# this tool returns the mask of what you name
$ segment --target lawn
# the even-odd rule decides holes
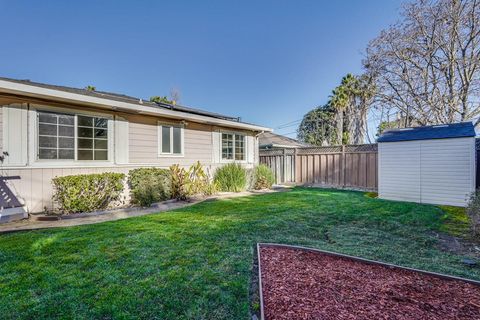
[[[345,253],[386,262],[480,280],[480,269],[473,269],[462,265],[460,256],[440,251],[431,232],[445,229],[446,220],[451,225],[453,219],[444,219],[445,214],[439,207],[373,199],[360,192],[297,188],[290,192],[261,195],[202,203],[180,210],[94,225],[0,235],[0,314],[2,319],[19,318],[79,318],[126,319],[130,318],[161,319],[249,319],[249,288],[254,247],[257,242],[278,242],[308,246]]]

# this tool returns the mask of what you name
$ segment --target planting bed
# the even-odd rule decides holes
[[[264,246],[260,245],[261,281],[265,319],[438,319],[480,319],[480,286],[464,281],[444,278],[415,271],[356,260],[346,257],[336,256],[323,253],[279,246]]]

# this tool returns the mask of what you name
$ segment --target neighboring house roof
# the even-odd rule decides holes
[[[270,132],[265,132],[259,135],[259,146],[261,149],[278,148],[286,148],[307,147],[311,145],[303,143],[291,138]]]
[[[461,122],[463,123],[458,123],[437,125],[398,129],[389,130],[385,132],[378,138],[377,142],[388,142],[409,141],[416,140],[439,139],[452,138],[471,137],[475,137],[475,130],[472,122]]]
[[[115,107],[114,110],[127,112],[152,114],[160,116],[177,118],[234,127],[259,131],[271,131],[270,128],[265,127],[240,121],[239,117],[233,117],[189,107],[164,103],[157,103],[126,95],[101,91],[95,91],[70,87],[33,82],[29,80],[22,80],[0,77],[0,95],[5,94],[21,96],[27,96],[46,99],[58,99],[91,104],[97,104],[105,106]],[[187,115],[195,115],[200,117],[190,117]]]

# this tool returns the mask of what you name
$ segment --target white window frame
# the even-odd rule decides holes
[[[92,166],[113,165],[114,154],[113,152],[114,144],[113,115],[104,113],[70,109],[59,107],[54,107],[46,105],[30,105],[29,116],[30,143],[29,162],[29,166],[50,166],[54,167],[61,166],[82,166],[87,167]],[[55,113],[73,115],[74,117],[74,159],[39,159],[38,155],[39,151],[38,113],[40,112]],[[77,151],[78,153],[78,133],[77,116],[83,116],[104,118],[107,119],[107,160],[78,160]]]
[[[174,123],[162,121],[157,121],[157,145],[158,157],[184,157],[185,144],[184,133],[184,129],[185,125],[180,123]],[[170,127],[170,152],[163,152],[162,143],[162,130],[163,126]],[[173,127],[181,129],[180,130],[181,153],[173,153]]]
[[[247,163],[248,156],[247,153],[248,148],[247,145],[248,141],[247,140],[247,134],[242,132],[228,131],[220,131],[219,147],[220,149],[220,162],[223,163]],[[223,134],[232,134],[233,136],[233,159],[224,159],[223,156]],[[244,159],[242,160],[235,160],[236,144],[235,146],[236,142],[235,135],[239,135],[243,136],[244,154]]]

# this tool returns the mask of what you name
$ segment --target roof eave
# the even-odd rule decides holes
[[[90,96],[58,90],[50,89],[2,80],[0,80],[0,93],[19,95],[32,98],[49,99],[56,101],[68,103],[74,103],[94,107],[116,111],[126,111],[138,114],[155,116],[196,122],[218,126],[222,126],[245,130],[270,132],[274,130],[270,128],[251,124],[222,119],[175,110],[172,110],[149,106],[118,101],[109,99]]]

